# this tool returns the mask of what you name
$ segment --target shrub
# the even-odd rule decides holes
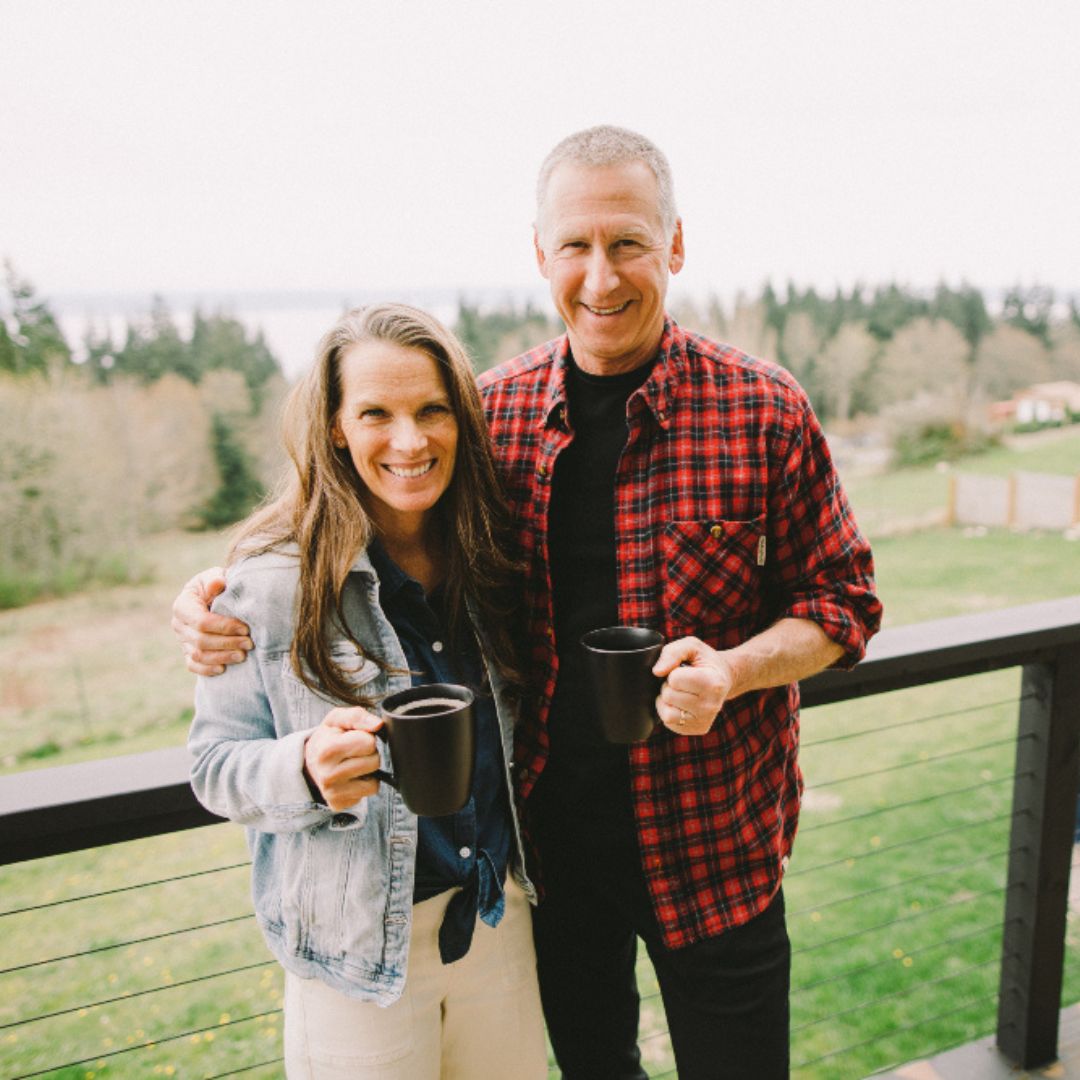
[[[895,436],[893,444],[895,463],[900,466],[916,466],[942,461],[954,461],[964,456],[985,451],[996,443],[992,436],[973,430],[958,422],[936,420],[901,429]]]

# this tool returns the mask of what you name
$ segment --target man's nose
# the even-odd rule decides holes
[[[589,254],[586,270],[586,288],[590,296],[597,298],[601,298],[614,291],[619,286],[619,277],[614,265],[607,251],[598,244]]]

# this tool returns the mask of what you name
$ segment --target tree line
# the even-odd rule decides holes
[[[40,595],[61,593],[93,581],[132,581],[143,574],[138,540],[146,534],[173,528],[218,528],[240,519],[262,496],[281,464],[275,425],[285,383],[280,366],[260,334],[250,335],[241,323],[227,315],[195,313],[190,336],[182,335],[163,301],[155,299],[149,318],[129,322],[121,342],[89,331],[79,354],[72,350],[47,302],[8,264],[0,308],[0,578],[0,608],[23,603]]]
[[[147,384],[171,373],[197,385],[208,372],[228,370],[240,372],[256,400],[269,379],[281,374],[280,366],[259,330],[250,339],[244,325],[230,315],[194,313],[191,337],[183,338],[163,298],[154,296],[148,318],[128,321],[122,341],[115,343],[109,331],[88,330],[80,352],[75,353],[66,341],[56,317],[45,300],[38,297],[32,284],[18,274],[10,262],[5,263],[5,298],[0,307],[6,317],[0,321],[0,371],[15,375],[60,375],[76,367],[91,383],[102,386],[126,375]]]
[[[960,455],[991,444],[995,436],[987,406],[1037,382],[1080,381],[1080,310],[1075,299],[1059,299],[1048,286],[1012,287],[992,307],[978,287],[941,285],[927,293],[897,284],[834,290],[831,294],[790,284],[779,290],[767,282],[757,294],[743,293],[727,304],[714,295],[702,301],[675,297],[670,308],[678,323],[788,367],[806,389],[817,413],[833,432],[874,430],[891,444],[900,463]],[[461,302],[456,326],[479,371],[562,331],[562,324],[529,307],[520,313],[507,308],[487,312]]]
[[[227,314],[195,312],[189,334],[182,334],[163,300],[155,299],[147,317],[129,321],[119,339],[91,330],[73,351],[48,303],[8,263],[0,299],[0,606],[102,577],[124,579],[138,574],[137,538],[160,529],[219,527],[242,517],[274,478],[281,463],[276,408],[287,387],[279,365],[264,339]],[[788,367],[807,389],[815,409],[832,432],[884,432],[903,461],[954,455],[984,445],[989,438],[987,405],[1037,381],[1080,380],[1080,309],[1043,287],[1011,288],[992,309],[978,288],[941,285],[929,294],[895,284],[822,293],[812,288],[764,286],[755,294],[742,294],[733,301],[673,299],[672,313],[681,324]],[[478,372],[563,332],[562,322],[531,305],[486,308],[461,300],[454,324]]]

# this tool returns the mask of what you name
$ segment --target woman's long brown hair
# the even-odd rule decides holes
[[[518,601],[520,568],[511,555],[509,516],[497,478],[488,430],[471,366],[461,344],[437,319],[419,309],[400,304],[379,304],[347,312],[321,339],[313,367],[291,391],[284,410],[284,442],[292,463],[272,499],[238,526],[230,545],[229,561],[294,542],[299,550],[299,585],[291,659],[297,676],[318,693],[349,704],[374,705],[334,660],[327,645],[333,634],[344,636],[365,656],[387,669],[390,664],[357,641],[343,615],[343,593],[350,566],[375,535],[375,526],[362,505],[363,486],[347,448],[335,448],[330,432],[341,405],[341,356],[352,345],[373,339],[423,351],[436,362],[458,424],[457,454],[451,482],[435,507],[444,546],[446,611],[451,641],[459,641],[467,626],[466,599],[471,602],[491,651],[488,658],[519,693],[523,684],[511,631]]]

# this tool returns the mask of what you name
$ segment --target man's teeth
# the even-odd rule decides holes
[[[602,308],[589,305],[585,305],[590,312],[599,315],[610,315],[620,312],[628,306],[628,301],[623,304],[609,308]]]
[[[392,465],[386,465],[385,468],[392,474],[401,478],[415,478],[423,475],[431,469],[435,463],[433,459],[424,464],[413,467],[407,467]]]

